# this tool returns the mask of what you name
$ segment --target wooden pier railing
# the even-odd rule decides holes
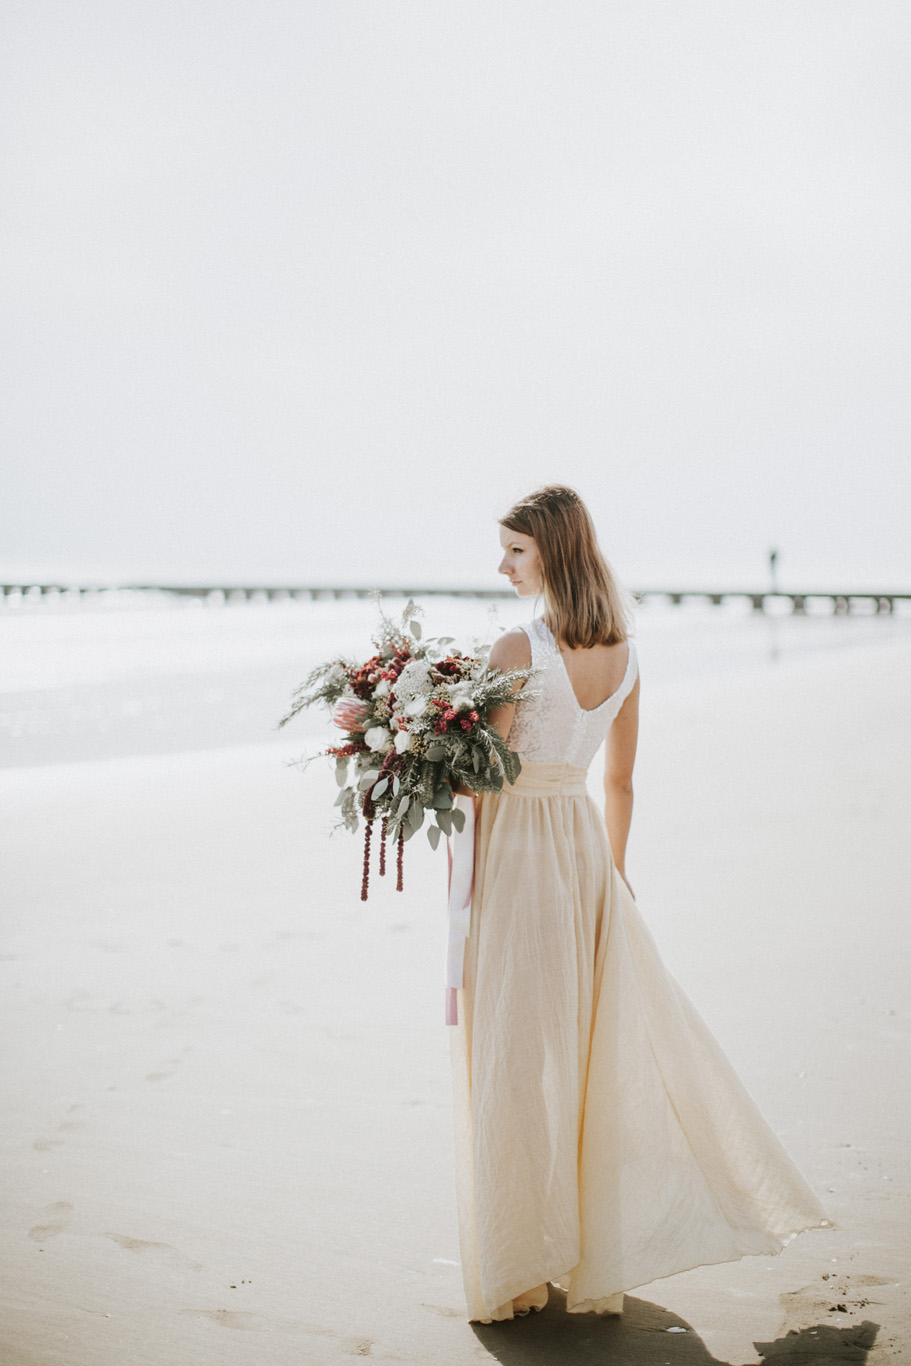
[[[347,599],[368,597],[376,593],[392,598],[447,596],[494,600],[513,597],[508,587],[388,586],[307,585],[303,586],[255,585],[211,585],[135,584],[122,583],[74,584],[58,583],[0,584],[0,601],[53,599],[59,597],[80,598],[117,592],[155,592],[216,602]],[[732,600],[747,600],[757,613],[789,607],[792,614],[804,615],[810,602],[825,606],[834,614],[893,614],[898,603],[911,603],[911,592],[862,590],[858,591],[721,589],[667,589],[649,588],[635,591],[637,600],[659,599],[675,605],[696,601],[719,605]]]

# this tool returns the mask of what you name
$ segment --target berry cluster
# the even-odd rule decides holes
[[[349,757],[362,752],[367,748],[362,740],[355,742],[349,742],[341,745],[328,747],[325,753],[332,757],[338,758]]]
[[[440,735],[448,732],[455,722],[463,731],[468,732],[479,722],[479,714],[475,709],[468,712],[460,712],[451,707],[445,700],[433,698],[431,703],[441,712],[433,724],[435,734]]]

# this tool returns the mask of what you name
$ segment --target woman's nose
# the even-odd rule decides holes
[[[510,571],[507,557],[504,557],[499,566],[498,572],[502,574],[508,574]]]

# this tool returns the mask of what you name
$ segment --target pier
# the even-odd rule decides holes
[[[15,602],[50,601],[61,597],[72,600],[118,593],[157,593],[198,599],[209,603],[342,600],[364,598],[378,594],[384,598],[422,598],[443,596],[487,600],[508,599],[514,595],[508,587],[470,587],[403,585],[340,585],[162,584],[96,583],[0,583],[0,601],[10,606]],[[845,590],[786,590],[777,587],[773,589],[714,589],[648,588],[633,591],[637,601],[659,600],[676,606],[697,601],[715,606],[738,600],[748,602],[754,612],[803,615],[809,610],[837,615],[863,614],[892,615],[900,604],[911,603],[911,591]]]

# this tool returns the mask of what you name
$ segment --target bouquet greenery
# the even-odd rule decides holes
[[[519,775],[520,760],[489,720],[491,712],[507,704],[520,705],[527,694],[519,690],[532,670],[488,671],[486,647],[471,655],[448,651],[452,636],[423,640],[418,609],[409,601],[399,625],[382,614],[373,655],[361,665],[341,658],[318,665],[294,694],[290,711],[278,724],[282,727],[306,708],[319,703],[332,710],[332,719],[346,735],[344,741],[322,752],[335,760],[341,825],[356,833],[362,815],[366,824],[361,898],[367,900],[373,824],[380,821],[379,874],[385,874],[387,841],[397,845],[397,889],[402,889],[403,844],[422,827],[429,812],[433,820],[426,832],[434,849],[443,835],[462,830],[466,815],[454,806],[454,789],[461,786],[476,794],[496,792]]]

